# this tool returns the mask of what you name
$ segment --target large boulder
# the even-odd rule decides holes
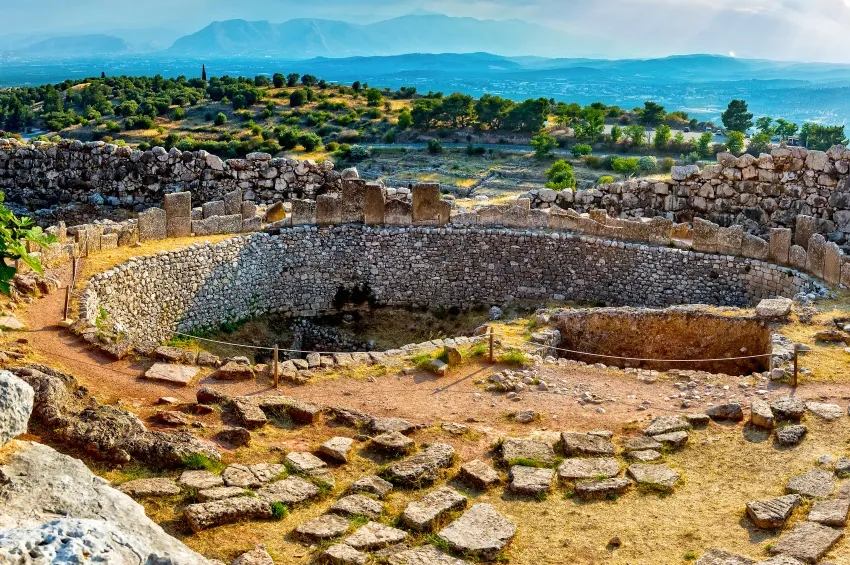
[[[63,455],[44,445],[22,442],[0,468],[0,473],[5,479],[0,485],[0,498],[5,528],[0,529],[0,562],[24,563],[35,557],[31,552],[38,552],[37,562],[75,562],[73,556],[88,553],[90,562],[185,564],[208,564],[207,560],[164,532],[159,526],[147,517],[143,507],[96,476],[79,460]]]
[[[0,447],[27,431],[27,426],[34,402],[34,392],[31,386],[8,371],[0,371]]]

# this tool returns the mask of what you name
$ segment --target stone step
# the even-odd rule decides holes
[[[197,532],[208,528],[241,521],[272,518],[272,511],[270,502],[261,498],[247,497],[237,497],[228,499],[189,505],[184,509],[184,516],[193,531]]]
[[[408,504],[401,516],[401,521],[407,526],[419,532],[425,532],[432,531],[440,519],[448,513],[465,508],[467,503],[467,498],[449,487],[441,487],[426,495],[418,501],[414,501]]]

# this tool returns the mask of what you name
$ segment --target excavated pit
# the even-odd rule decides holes
[[[612,308],[561,310],[552,315],[552,326],[561,332],[561,340],[557,348],[581,353],[558,351],[559,356],[583,362],[664,371],[673,369],[696,370],[733,375],[744,375],[768,370],[770,365],[771,335],[769,327],[758,317],[738,311],[718,311],[695,307],[675,307],[661,310],[634,308]],[[744,359],[731,359],[755,355],[766,356]]]

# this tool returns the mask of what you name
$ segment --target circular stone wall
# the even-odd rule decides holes
[[[216,244],[197,244],[183,249],[135,259],[92,278],[81,304],[81,315],[93,324],[105,315],[111,329],[146,347],[167,340],[173,330],[189,331],[274,311],[307,317],[330,311],[339,290],[367,285],[380,305],[444,308],[499,304],[515,300],[567,300],[616,305],[663,306],[694,303],[744,306],[766,297],[791,296],[818,288],[816,281],[789,269],[746,258],[703,254],[670,248],[581,237],[570,234],[504,230],[436,228],[376,228],[348,225],[328,229],[292,228],[275,235],[261,233],[238,237]]]

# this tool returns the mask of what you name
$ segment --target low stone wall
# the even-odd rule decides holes
[[[780,227],[795,229],[795,219],[799,214],[817,218],[816,231],[841,244],[850,242],[850,150],[842,146],[836,146],[827,151],[809,151],[801,147],[781,147],[756,157],[746,154],[738,158],[726,152],[717,155],[717,164],[705,167],[701,172],[697,166],[673,167],[670,180],[638,179],[601,185],[588,190],[554,192],[537,190],[533,195],[535,207],[551,207],[571,208],[581,212],[602,208],[612,217],[630,217],[669,216],[678,222],[689,222],[698,216],[723,226],[742,225],[750,233],[765,233],[767,228]]]
[[[283,229],[276,235],[261,233],[132,260],[92,278],[79,307],[82,319],[92,325],[108,323],[105,329],[147,346],[167,340],[175,329],[187,331],[271,312],[310,316],[333,311],[334,298],[340,290],[367,285],[379,305],[443,308],[498,304],[518,300],[572,300],[618,305],[663,306],[690,303],[745,306],[763,298],[819,291],[817,282],[792,270],[742,257],[720,256],[670,248],[539,231],[448,227],[375,227],[346,225],[329,228],[305,227]]]
[[[50,207],[57,204],[95,200],[116,206],[137,207],[161,201],[166,192],[189,191],[195,199],[202,202],[223,199],[226,193],[241,189],[247,200],[265,203],[294,198],[313,198],[326,189],[338,189],[341,176],[330,162],[317,163],[287,159],[274,159],[267,153],[253,153],[242,159],[223,160],[205,151],[183,152],[173,147],[169,152],[160,146],[144,151],[107,143],[64,140],[57,143],[36,142],[30,145],[7,139],[0,139],[0,191],[5,192],[8,200],[23,204],[33,209]]]

